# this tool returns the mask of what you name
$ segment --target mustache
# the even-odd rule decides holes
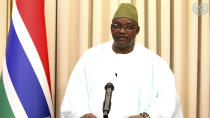
[[[116,38],[129,38],[126,36],[116,36]]]

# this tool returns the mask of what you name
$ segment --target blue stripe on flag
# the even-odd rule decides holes
[[[6,59],[8,71],[12,81],[13,85],[20,100],[29,118],[37,118],[50,116],[50,114],[48,106],[43,92],[37,77],[30,63],[18,38],[14,28],[13,22],[11,21],[10,29],[8,37],[6,52]]]

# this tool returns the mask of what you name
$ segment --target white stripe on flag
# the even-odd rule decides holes
[[[14,2],[13,11],[12,16],[14,27],[21,44],[23,46],[24,50],[25,51],[28,58],[36,74],[43,91],[49,108],[49,110],[51,114],[52,118],[53,118],[54,114],[53,111],[53,107],[50,93],[49,86],[48,84],[46,75],[40,58],[35,46],[31,38],[31,37],[26,28],[18,11],[15,1]]]
[[[3,66],[3,81],[5,88],[5,89],[9,103],[10,103],[10,105],[15,117],[18,118],[28,118],[28,117],[19,99],[19,98],[16,93],[15,89],[13,85],[9,74],[8,71],[6,63],[6,58]]]

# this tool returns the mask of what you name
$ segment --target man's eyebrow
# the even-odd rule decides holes
[[[128,25],[135,25],[135,23],[131,22],[129,23],[125,23]]]
[[[124,24],[131,25],[135,25],[135,23],[133,22],[128,22]],[[115,23],[122,24],[120,22],[116,21],[112,22]]]
[[[121,22],[115,21],[112,22],[115,23],[119,23]]]

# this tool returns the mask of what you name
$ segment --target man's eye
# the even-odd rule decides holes
[[[134,29],[134,26],[126,26],[126,29],[130,30]]]
[[[113,27],[116,28],[121,28],[121,25],[119,24],[113,24]]]

